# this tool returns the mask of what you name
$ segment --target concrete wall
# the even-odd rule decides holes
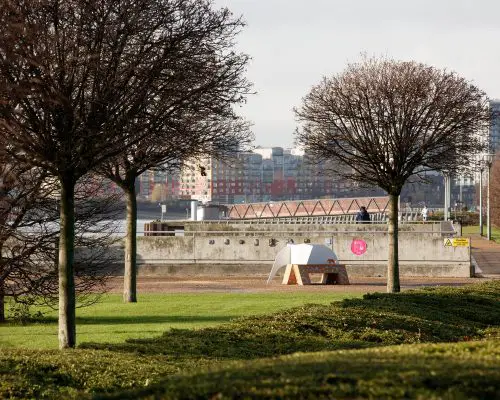
[[[347,267],[350,275],[373,276],[385,276],[388,250],[387,225],[288,225],[202,224],[190,224],[185,226],[184,236],[138,237],[138,261],[141,273],[160,273],[163,269],[167,273],[183,273],[192,272],[207,273],[224,270],[224,273],[267,273],[277,253],[289,242],[300,243],[324,244],[332,249]],[[466,247],[444,247],[444,238],[452,234],[450,225],[436,224],[409,224],[401,226],[399,237],[400,272],[402,276],[431,276],[464,277],[470,276],[470,249]],[[350,246],[355,239],[363,239],[367,245],[367,251],[361,255],[354,254]]]

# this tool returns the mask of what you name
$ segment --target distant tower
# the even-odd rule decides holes
[[[491,153],[495,153],[500,150],[500,100],[491,100],[490,103],[491,117],[489,129],[489,150]]]

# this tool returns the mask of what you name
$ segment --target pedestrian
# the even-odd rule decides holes
[[[362,206],[357,214],[356,219],[356,223],[369,223],[370,221],[370,216],[365,206]]]
[[[427,221],[428,214],[428,210],[424,204],[424,206],[422,210],[421,210],[423,221]]]

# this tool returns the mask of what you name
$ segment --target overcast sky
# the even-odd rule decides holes
[[[292,107],[300,105],[302,97],[324,76],[342,72],[347,63],[360,60],[360,54],[390,57],[399,60],[412,60],[455,71],[473,82],[493,98],[500,98],[500,0],[215,0],[216,6],[226,6],[237,15],[242,15],[247,25],[238,38],[238,49],[252,56],[247,75],[257,92],[241,110],[241,114],[252,121],[257,145],[291,147],[294,140],[293,133],[296,127]]]

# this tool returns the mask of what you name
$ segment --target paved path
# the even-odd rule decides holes
[[[137,276],[138,293],[207,293],[211,292],[238,293],[287,292],[291,293],[304,292],[319,293],[324,292],[351,293],[386,292],[386,278],[377,278],[349,277],[351,285],[308,285],[302,286],[281,284],[282,278],[273,280],[270,284],[266,284],[267,274],[247,276],[229,276],[225,277],[217,276]],[[483,280],[475,278],[433,278],[401,277],[401,289],[404,290],[420,288],[426,286],[459,286],[476,283]],[[108,290],[113,293],[121,293],[123,289],[123,277],[115,277],[108,280]]]
[[[500,278],[500,244],[493,241],[489,241],[477,234],[470,235],[471,239],[471,253],[477,265],[476,268],[476,274],[479,276],[496,278]]]

